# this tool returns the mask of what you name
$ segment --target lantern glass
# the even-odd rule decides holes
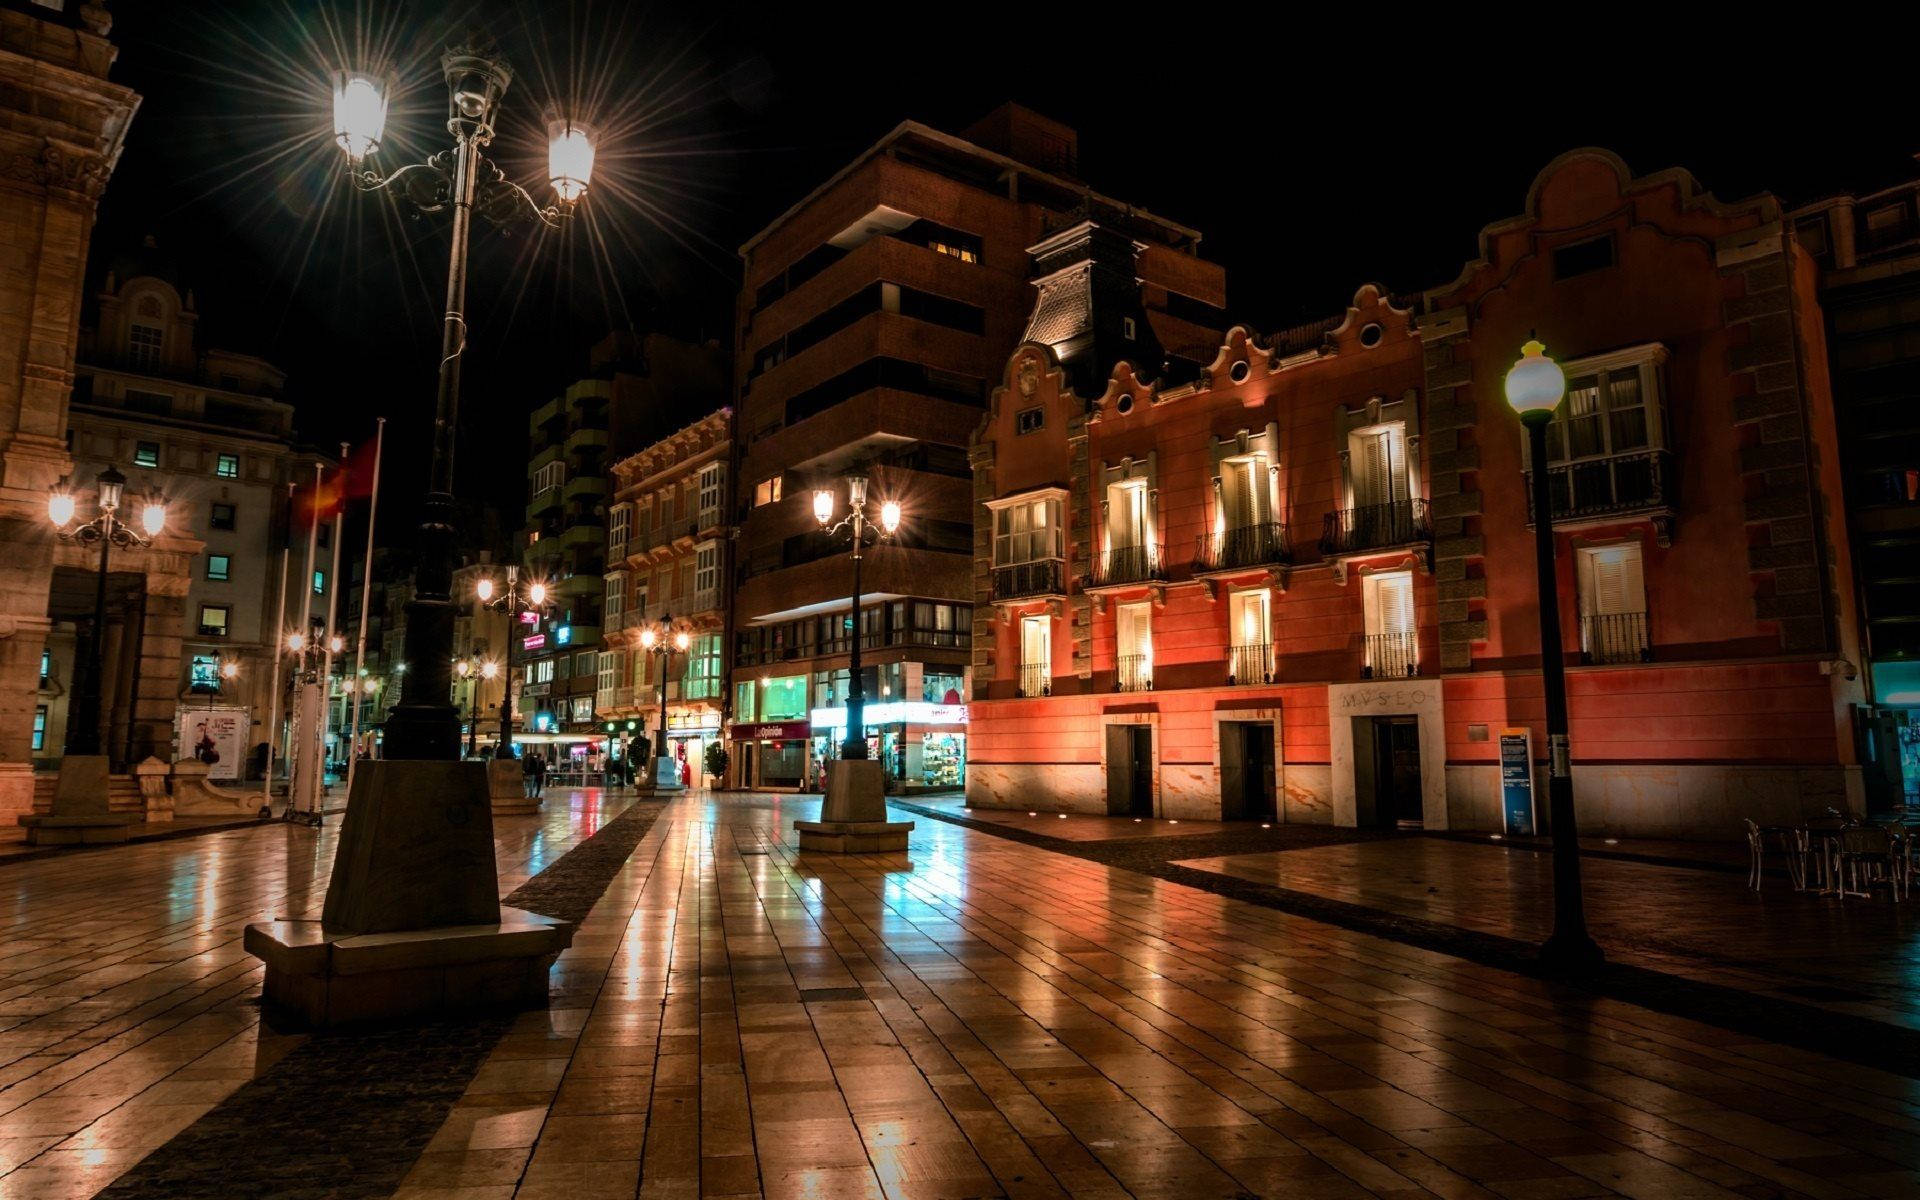
[[[881,508],[881,524],[884,531],[888,534],[896,533],[901,521],[901,507],[897,501],[886,501]]]
[[[74,519],[76,508],[75,498],[70,491],[61,490],[51,493],[48,500],[48,512],[50,520],[56,525],[64,527]]]
[[[388,107],[387,87],[384,81],[366,73],[342,71],[335,73],[333,84],[333,112],[335,140],[352,162],[357,163],[378,149],[384,132]]]
[[[158,536],[165,528],[167,512],[166,505],[157,501],[147,503],[143,508],[141,519],[144,530],[150,536]]]
[[[476,595],[482,603],[490,602],[494,593],[494,584],[490,577],[480,577],[475,586]]]
[[[1505,376],[1505,393],[1509,404],[1518,413],[1552,412],[1560,404],[1565,392],[1565,376],[1559,365],[1544,353],[1544,346],[1538,340],[1530,340],[1523,347],[1522,356]]]
[[[595,151],[591,131],[586,127],[563,118],[556,118],[548,123],[549,145],[549,173],[550,181],[560,201],[569,204],[574,203],[587,191],[594,165]]]
[[[125,476],[110,466],[97,476],[98,496],[98,504],[102,510],[113,511],[119,508],[123,495]]]
[[[547,599],[547,588],[543,583],[535,582],[530,586],[529,593],[530,602],[536,606],[544,605]]]
[[[690,637],[684,630],[676,634],[674,638],[674,644],[677,649],[684,652],[690,647]]]
[[[825,489],[820,489],[815,491],[813,498],[813,511],[817,521],[824,525],[831,520],[834,510],[835,497],[832,491]]]

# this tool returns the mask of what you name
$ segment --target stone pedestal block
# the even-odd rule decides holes
[[[310,919],[251,924],[245,931],[244,948],[265,963],[264,1000],[318,1028],[481,1011],[513,1011],[542,1007],[548,1002],[548,972],[559,952],[571,943],[572,927],[564,922],[515,909],[499,909],[499,921],[483,924],[372,934],[339,934]]]
[[[818,821],[795,821],[801,850],[837,853],[878,853],[904,851],[915,823],[887,821],[884,790],[885,776],[880,762],[849,759],[828,762],[827,789]]]
[[[480,761],[376,760],[359,763],[348,800],[323,914],[326,929],[340,933],[372,933],[495,924],[499,910],[487,770]]]
[[[497,815],[522,815],[538,812],[542,800],[526,795],[526,777],[519,759],[490,759],[485,761],[491,809]]]
[[[105,755],[67,755],[62,759],[52,809],[45,815],[32,815],[21,818],[30,845],[60,845],[86,843],[124,842],[136,818],[133,814],[109,812],[108,803],[110,764]]]
[[[651,793],[678,792],[684,790],[681,778],[678,761],[671,757],[657,757],[650,760],[647,781],[641,790]]]
[[[172,814],[179,817],[240,817],[257,816],[267,801],[264,792],[255,793],[230,791],[209,782],[207,765],[196,760],[184,760],[173,765]]]

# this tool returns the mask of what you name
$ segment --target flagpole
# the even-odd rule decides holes
[[[282,547],[276,605],[274,610],[275,624],[269,647],[271,663],[270,678],[270,713],[267,734],[267,750],[263,788],[264,793],[263,814],[269,816],[272,796],[272,778],[276,747],[279,738],[280,680],[281,655],[284,650],[287,576],[290,568],[291,528],[295,482],[290,479],[287,485],[288,531]]]
[[[340,590],[340,566],[342,550],[350,445],[343,441],[341,445],[341,468],[337,482],[340,490],[337,502],[332,539],[332,557],[327,590],[327,630],[321,686],[322,706],[321,710],[322,782],[320,794],[324,795],[325,734],[332,717],[331,696],[334,662],[334,641],[337,635],[338,601]],[[347,760],[351,762],[351,750]]]
[[[371,577],[375,522],[377,514],[385,418],[380,416],[377,420],[372,482],[362,577],[362,601],[356,641],[355,666],[352,678],[351,725],[347,789],[351,798],[354,769],[358,758],[361,700],[364,689],[362,684],[367,628],[370,617]]]
[[[296,738],[312,739],[312,730],[299,730],[301,722],[300,712],[306,705],[307,676],[312,662],[312,581],[317,550],[317,535],[320,522],[317,505],[323,488],[324,463],[315,458],[311,522],[309,527],[304,571],[299,589],[302,599],[299,633],[303,639],[297,684],[299,700],[295,705]],[[313,820],[317,815],[317,797],[312,812],[303,807],[296,814],[295,804],[306,799],[300,795],[312,786],[306,775],[313,767],[302,770],[302,762],[310,762],[313,757],[304,740],[296,740],[293,747],[287,815],[288,820]]]

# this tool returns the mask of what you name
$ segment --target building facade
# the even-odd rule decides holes
[[[683,776],[696,785],[706,778],[706,748],[720,740],[726,711],[725,653],[730,562],[735,529],[732,519],[733,410],[723,407],[615,464],[613,502],[608,511],[607,572],[605,578],[605,644],[599,658],[597,704],[603,724],[612,720],[622,734],[631,720],[649,741],[657,737],[664,694],[668,754],[683,765]],[[643,631],[654,630],[657,647],[671,647],[676,633],[688,635],[688,650],[664,656],[643,645]]]
[[[734,578],[731,750],[740,786],[815,788],[842,739],[851,642],[851,570],[844,547],[823,535],[811,511],[815,487],[836,487],[844,511],[848,473],[867,475],[875,495],[900,501],[906,514],[899,537],[867,557],[861,631],[870,741],[897,788],[957,786],[964,766],[968,641],[974,621],[970,558],[974,532],[966,441],[1031,309],[1027,249],[1092,205],[1113,208],[1122,234],[1138,245],[1144,314],[1130,330],[1136,344],[1177,355],[1215,344],[1224,294],[1220,269],[1198,257],[1194,231],[1101,197],[1075,178],[1076,136],[1072,129],[1009,105],[957,137],[911,122],[899,126],[743,246],[744,286],[738,303],[736,364],[740,531]]]
[[[1501,733],[1529,729],[1536,751],[1545,747],[1532,528],[1522,430],[1501,391],[1505,372],[1536,330],[1569,377],[1548,441],[1574,773],[1583,831],[1669,836],[1731,836],[1743,819],[1789,819],[1858,801],[1849,708],[1858,697],[1852,590],[1814,263],[1786,232],[1771,198],[1722,205],[1682,171],[1633,178],[1614,155],[1592,149],[1560,157],[1537,178],[1521,215],[1483,230],[1480,256],[1452,283],[1404,301],[1365,286],[1342,317],[1263,339],[1236,327],[1193,375],[1031,341],[1015,351],[975,441],[976,589],[968,796],[978,806],[1498,831]]]
[[[1864,627],[1866,703],[1857,714],[1868,809],[1878,812],[1920,805],[1920,574],[1913,565],[1920,560],[1920,181],[1870,193],[1832,197],[1792,213],[1794,237],[1821,268],[1820,298],[1827,320],[1850,542]]]

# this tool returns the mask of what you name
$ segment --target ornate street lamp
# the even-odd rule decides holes
[[[544,616],[549,606],[548,590],[544,582],[523,580],[516,565],[509,564],[505,569],[505,589],[500,591],[490,577],[482,576],[475,584],[476,599],[483,608],[504,613],[507,619],[503,693],[500,705],[500,729],[494,756],[497,760],[514,758],[512,738],[513,649],[524,614],[531,613],[538,619]],[[479,665],[483,678],[493,679],[495,664],[489,661]]]
[[[126,476],[110,465],[96,476],[96,515],[84,524],[74,525],[77,503],[71,491],[63,486],[49,494],[48,515],[62,541],[99,546],[92,626],[76,657],[65,754],[72,757],[101,755],[101,682],[106,616],[106,587],[111,549],[116,546],[126,549],[146,547],[165,529],[167,510],[164,502],[150,497],[142,506],[140,530],[123,523],[117,516],[123,502]]]
[[[685,628],[676,628],[670,614],[663,613],[659,621],[642,628],[640,639],[643,652],[657,656],[659,727],[653,759],[652,784],[654,790],[678,790],[681,786],[678,769],[670,760],[667,750],[667,675],[674,652],[686,653],[691,645],[691,636]]]
[[[880,504],[877,525],[869,512],[866,477],[861,475],[848,476],[849,513],[835,523],[836,495],[831,489],[816,489],[813,500],[814,516],[828,538],[846,533],[850,541],[853,565],[852,610],[852,631],[846,737],[842,747],[842,758],[859,760],[868,758],[864,721],[865,700],[861,654],[861,569],[865,547],[895,536],[902,518],[900,504],[891,500]]]
[[[1576,971],[1596,969],[1605,960],[1586,928],[1580,872],[1577,825],[1571,774],[1565,677],[1559,615],[1546,429],[1565,394],[1565,376],[1558,364],[1544,354],[1543,344],[1530,339],[1505,379],[1505,396],[1528,430],[1535,534],[1536,567],[1549,764],[1548,791],[1552,844],[1554,929],[1540,951],[1543,962],[1557,969]]]
[[[362,72],[337,72],[333,84],[334,137],[348,159],[350,179],[359,191],[387,191],[424,213],[451,210],[452,241],[428,484],[415,562],[413,598],[408,602],[404,658],[411,668],[400,703],[389,708],[385,729],[387,758],[452,760],[459,755],[459,715],[450,697],[454,609],[451,593],[454,554],[453,455],[463,353],[468,341],[464,301],[471,215],[475,210],[498,225],[530,219],[558,227],[589,188],[594,158],[593,138],[585,126],[562,116],[549,120],[549,177],[557,199],[544,208],[482,153],[492,140],[498,107],[513,78],[505,62],[483,46],[471,44],[448,51],[440,61],[449,96],[447,127],[453,146],[385,175],[362,164],[378,151],[384,133],[390,89],[385,79]]]

